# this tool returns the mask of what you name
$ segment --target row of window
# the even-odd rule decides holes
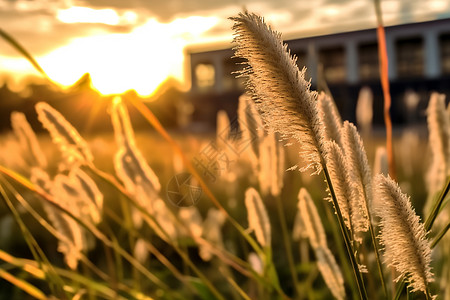
[[[395,54],[397,73],[397,78],[410,78],[423,76],[425,71],[425,59],[424,40],[421,36],[416,38],[398,39],[395,43]],[[319,62],[322,64],[325,77],[328,82],[336,82],[345,81],[347,77],[345,50],[344,46],[336,47],[319,50]],[[357,49],[358,53],[358,80],[365,81],[379,78],[378,49],[377,43],[360,44]],[[439,46],[441,69],[441,74],[450,74],[450,34],[444,34],[439,37]],[[298,53],[299,58],[306,59],[306,53]]]
[[[415,38],[399,39],[395,42],[395,49],[397,73],[397,78],[404,78],[419,77],[424,75],[425,65],[424,39],[420,37]],[[318,50],[318,62],[322,66],[324,75],[327,82],[334,83],[346,81],[347,77],[347,72],[346,55],[344,46],[336,46]],[[374,80],[379,78],[378,51],[377,43],[359,44],[357,50],[358,56],[358,77],[360,81]],[[216,71],[213,64],[209,63],[197,64],[195,70],[196,86],[201,89],[208,89],[215,85]],[[232,73],[238,70],[241,66],[236,64],[236,59],[226,59],[223,64],[221,83],[224,90],[233,89],[242,83],[235,80],[235,75]],[[450,33],[439,36],[439,45],[441,72],[443,74],[450,74]],[[292,52],[298,57],[298,63],[301,68],[306,64],[307,59],[307,55],[305,51]]]

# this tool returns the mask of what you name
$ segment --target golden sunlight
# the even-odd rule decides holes
[[[98,34],[87,37],[73,39],[70,43],[36,59],[41,66],[52,80],[65,87],[72,85],[85,73],[90,73],[94,88],[104,95],[120,94],[132,89],[142,96],[149,96],[153,94],[159,85],[169,77],[173,77],[179,81],[184,82],[183,66],[184,62],[184,47],[189,43],[198,39],[206,31],[218,22],[217,17],[194,17],[180,18],[168,23],[160,23],[153,19],[125,34]],[[24,67],[22,63],[18,64],[16,59],[5,58],[2,64],[9,64],[10,70],[17,74],[28,72],[31,68]],[[113,22],[114,18],[109,19],[105,18],[102,23]],[[70,20],[75,21],[75,16]]]
[[[116,11],[112,9],[104,9],[96,10],[91,8],[85,7],[78,7],[74,6],[63,10],[59,10],[57,16],[58,20],[65,23],[100,23],[110,25],[115,25],[119,24],[120,18]]]

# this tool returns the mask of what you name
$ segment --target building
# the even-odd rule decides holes
[[[376,29],[361,30],[325,35],[307,37],[286,41],[292,53],[298,57],[299,67],[307,66],[306,78],[311,78],[312,88],[321,90],[325,81],[333,95],[344,119],[355,121],[355,107],[360,89],[364,86],[370,87],[374,96],[374,123],[382,123],[382,114],[383,100],[379,76],[377,37]],[[386,42],[389,61],[389,76],[391,88],[392,104],[391,114],[395,123],[400,124],[406,122],[404,102],[405,93],[417,93],[419,101],[416,111],[416,120],[425,117],[422,113],[428,102],[430,92],[434,90],[450,95],[450,18],[431,21],[386,27]],[[238,97],[244,90],[241,79],[236,79],[234,72],[242,68],[236,58],[232,58],[233,54],[232,48],[214,51],[190,52],[190,73],[192,85],[190,96],[196,108],[194,119],[213,123],[218,109],[225,109],[231,117],[235,115]]]

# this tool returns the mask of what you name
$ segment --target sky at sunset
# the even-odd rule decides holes
[[[170,75],[181,82],[185,81],[185,47],[215,43],[220,47],[229,47],[232,38],[231,23],[227,18],[235,15],[244,8],[261,15],[288,39],[308,35],[375,27],[374,3],[370,0],[350,0],[346,1],[330,0],[289,0],[216,0],[212,1],[190,0],[109,0],[0,0],[0,28],[14,37],[33,55],[52,80],[64,86],[72,85],[85,73],[90,72],[94,87],[104,94],[117,94],[133,88],[141,95],[149,95]],[[387,25],[431,20],[450,17],[450,0],[444,0],[383,0],[382,5],[383,17]],[[0,45],[0,85],[7,77],[10,85],[15,86],[29,74],[39,75],[24,58],[2,39]]]

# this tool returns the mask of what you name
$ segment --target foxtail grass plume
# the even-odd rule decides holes
[[[96,215],[93,219],[94,223],[98,224],[101,220],[101,213],[103,209],[103,195],[93,179],[86,173],[80,168],[76,168],[71,171],[69,175],[75,183],[76,182],[80,187],[82,191],[86,194],[86,201],[89,201],[95,205],[94,208],[96,211],[95,215]]]
[[[250,159],[254,170],[257,175],[261,191],[265,195],[270,194],[277,197],[281,192],[283,185],[283,179],[285,171],[285,156],[284,147],[280,141],[277,133],[266,133],[260,114],[257,110],[254,102],[250,96],[243,94],[239,99],[238,117],[242,135],[240,144],[248,149],[250,154]]]
[[[419,154],[415,151],[411,151],[411,149],[419,149],[422,147],[421,140],[417,131],[413,129],[407,129],[403,131],[403,132],[398,145],[397,148],[400,153],[399,157],[402,167],[403,172],[404,172],[406,177],[410,177],[414,175],[414,165],[417,161],[416,154]]]
[[[144,239],[140,238],[138,238],[134,246],[133,252],[133,256],[142,264],[146,262],[149,257],[149,253],[150,254],[146,246],[146,242]]]
[[[236,180],[237,175],[231,163],[235,162],[238,156],[238,147],[237,140],[233,134],[233,129],[226,111],[220,110],[217,114],[216,139],[216,149],[218,153],[216,161],[218,170],[218,172],[223,180],[227,181],[230,186],[229,192],[233,190]],[[212,143],[210,146],[214,146]]]
[[[315,253],[317,260],[317,264],[320,272],[325,282],[332,294],[336,299],[346,299],[345,294],[344,280],[340,269],[332,253],[328,248],[321,247],[315,249]]]
[[[103,196],[96,195],[97,193],[101,194],[93,181],[81,170],[72,170],[68,176],[61,174],[56,175],[52,184],[51,193],[57,202],[66,203],[65,208],[75,216],[86,222],[97,224],[101,222],[101,212],[96,202]],[[83,240],[83,250],[88,251],[94,248],[95,244],[95,237],[85,228],[81,228]]]
[[[335,298],[338,299],[345,299],[345,291],[342,273],[333,255],[329,249],[327,244],[325,232],[320,218],[315,205],[310,195],[305,188],[301,188],[298,195],[298,205],[299,215],[306,235],[309,239],[311,245],[316,255],[318,267],[326,284]]]
[[[44,102],[40,102],[36,104],[35,108],[37,112],[39,120],[42,124],[49,132],[54,143],[59,147],[62,154],[67,160],[68,164],[77,163],[91,164],[93,160],[93,156],[85,140],[80,135],[76,129],[65,119],[63,115],[53,108],[48,104]]]
[[[230,143],[229,137],[230,137],[231,126],[229,118],[225,110],[221,110],[217,112],[216,127],[216,142],[219,149],[223,151],[227,148],[227,144]]]
[[[305,232],[301,233],[302,236],[306,235],[309,239],[312,247],[314,248],[323,247],[327,247],[326,235],[318,213],[313,201],[309,193],[305,188],[301,188],[298,195],[298,208],[300,219],[301,228]]]
[[[39,167],[43,169],[47,168],[47,159],[42,151],[35,133],[30,125],[27,120],[24,114],[20,112],[13,112],[11,115],[11,123],[14,133],[18,139],[21,146],[24,156],[28,158],[28,162],[29,166],[34,167]]]
[[[383,146],[378,146],[375,152],[375,156],[373,168],[373,172],[374,176],[378,175],[379,174],[388,175],[388,164],[386,148]]]
[[[343,127],[343,147],[346,159],[348,163],[348,169],[351,177],[351,181],[354,186],[354,195],[355,207],[359,207],[360,220],[361,231],[368,231],[369,221],[369,213],[368,209],[372,204],[372,175],[366,152],[361,138],[356,128],[352,123],[345,121]]]
[[[373,113],[373,94],[371,90],[368,86],[363,86],[360,91],[357,102],[356,109],[356,118],[358,126],[360,126],[363,133],[370,133],[372,125]]]
[[[0,164],[3,166],[8,168],[12,170],[19,170],[24,173],[24,171],[29,170],[29,165],[22,152],[17,150],[22,148],[16,136],[11,134],[7,134],[1,137],[0,144],[0,148],[2,149],[0,152]]]
[[[80,225],[73,219],[50,204],[44,201],[42,203],[45,211],[50,221],[58,233],[57,237],[58,241],[58,246],[57,250],[64,255],[64,260],[69,267],[73,270],[77,268],[83,249],[85,249],[83,234]],[[37,186],[47,193],[52,195],[53,183],[46,172],[39,168],[32,168],[31,173],[31,181]],[[58,205],[70,211],[71,211],[71,204],[64,196],[62,199],[58,199]]]
[[[264,196],[270,194],[276,197],[281,194],[281,192],[283,185],[283,179],[285,171],[285,158],[284,147],[278,140],[276,133],[272,132],[262,138],[259,145],[259,168],[257,174],[261,191]]]
[[[211,207],[208,211],[207,216],[204,222],[203,221],[202,237],[210,243],[220,248],[224,247],[223,243],[223,239],[221,230],[223,225],[225,221],[225,215],[219,210]],[[199,247],[199,254],[201,258],[205,261],[210,261],[213,256],[213,252],[208,244],[201,244]]]
[[[429,134],[429,143],[432,155],[432,162],[427,175],[427,182],[429,193],[433,194],[440,190],[443,186],[446,178],[450,173],[450,124],[449,115],[446,110],[445,103],[445,94],[432,93],[427,110],[427,119]]]
[[[126,108],[119,97],[116,97],[112,105],[111,112],[111,116],[117,144],[119,148],[114,158],[114,165],[117,175],[124,184],[127,191],[132,194],[140,205],[148,209],[151,214],[153,211],[153,202],[160,197],[158,195],[161,187],[158,179],[156,175],[147,163],[142,154],[135,144],[135,140],[133,131]],[[142,217],[139,211],[134,208],[132,214],[134,226],[139,227],[142,225]]]
[[[321,121],[324,125],[325,129],[324,131],[325,135],[325,140],[334,141],[340,146],[342,147],[342,120],[336,105],[331,97],[323,92],[318,95],[318,106],[319,114]]]
[[[71,171],[68,176],[61,174],[56,175],[54,181],[52,194],[59,199],[61,197],[66,198],[67,201],[71,202],[72,209],[70,210],[74,215],[94,224],[100,223],[101,219],[101,211],[103,199],[103,196],[93,180],[85,173],[80,169],[76,168]]]
[[[360,195],[357,193],[355,184],[351,175],[348,160],[339,146],[333,141],[327,143],[328,153],[327,164],[339,207],[345,224],[352,234],[354,240],[361,242],[361,233],[367,231],[368,220],[361,203]]]
[[[176,226],[177,222],[176,217],[171,210],[167,207],[166,202],[159,198],[154,201],[153,206],[153,215],[155,219],[159,226],[152,226],[154,224],[150,224],[153,228],[158,235],[163,239],[167,241],[176,242],[176,240],[179,235],[178,230]]]
[[[257,110],[254,102],[248,94],[244,94],[239,97],[238,112],[238,117],[240,129],[242,133],[242,143],[247,146],[250,141],[250,147],[248,147],[251,158],[251,162],[256,170],[258,163],[259,151],[260,143],[266,135],[266,133],[263,126],[263,122],[259,113]]]
[[[299,209],[294,219],[294,223],[292,233],[292,237],[293,241],[299,241],[303,238],[308,238],[308,236],[307,229],[305,225]]]
[[[284,139],[294,139],[301,145],[300,153],[304,158],[307,165],[302,170],[313,168],[318,174],[321,170],[321,166],[326,153],[323,144],[323,127],[318,115],[317,102],[317,92],[310,92],[310,83],[304,79],[305,70],[299,71],[296,62],[296,58],[291,56],[286,44],[282,42],[281,36],[264,23],[263,18],[251,13],[246,12],[230,19],[235,22],[233,28],[235,34],[234,41],[236,45],[234,49],[237,57],[244,58],[248,66],[239,75],[247,78],[246,85],[256,104],[257,109],[261,114],[264,124],[269,131],[279,132]]]
[[[271,227],[269,218],[266,209],[258,192],[253,188],[247,188],[245,195],[245,203],[247,210],[249,228],[255,232],[256,238],[260,245],[264,247],[271,247]]]
[[[263,275],[264,271],[264,265],[261,259],[255,252],[251,252],[248,256],[248,261],[253,270],[257,273],[261,275]]]
[[[427,294],[428,284],[434,280],[430,265],[431,261],[431,252],[430,243],[426,237],[426,231],[424,226],[420,221],[420,217],[415,214],[408,196],[402,193],[399,186],[389,176],[377,175],[375,178],[375,196],[377,199],[376,213],[380,217],[381,237],[381,241],[385,248],[385,256],[386,262],[389,266],[393,266],[401,276],[405,276],[407,282],[412,291],[422,291]]]
[[[193,206],[189,206],[191,207],[183,207],[179,208],[178,213],[179,218],[185,225],[191,236],[195,239],[201,237],[203,230],[202,225],[203,221],[199,211],[198,211],[197,207]]]

